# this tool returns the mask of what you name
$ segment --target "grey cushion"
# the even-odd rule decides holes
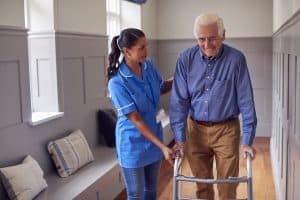
[[[38,163],[29,155],[28,155],[21,164],[16,165],[3,168],[0,168],[0,172],[2,181],[5,188],[10,199],[17,200],[31,200],[44,189],[48,186],[44,178],[44,174]]]

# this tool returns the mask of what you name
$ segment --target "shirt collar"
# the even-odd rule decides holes
[[[125,78],[129,78],[134,77],[134,74],[129,68],[125,62],[122,62],[119,67],[119,69],[120,75],[124,77]],[[145,70],[147,69],[147,62],[143,62],[145,63],[142,63],[142,69]]]
[[[224,50],[224,44],[222,44],[218,53],[216,56],[210,58],[210,59],[205,56],[201,50],[200,46],[199,48],[200,54],[202,59],[205,60],[215,60],[219,58],[222,54]]]

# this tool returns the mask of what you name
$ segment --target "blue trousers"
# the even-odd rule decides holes
[[[126,187],[128,200],[155,200],[156,198],[156,192],[160,169],[161,163],[161,161],[159,161],[143,167],[137,168],[123,168],[122,166],[122,171]]]

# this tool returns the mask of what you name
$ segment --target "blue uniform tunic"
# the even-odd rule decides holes
[[[164,86],[164,82],[161,76],[151,61],[147,59],[142,65],[142,79],[135,75],[124,62],[121,63],[117,72],[116,75],[111,78],[108,84],[108,88],[111,96],[113,105],[118,112],[118,118],[116,128],[116,146],[119,163],[122,167],[131,168],[142,167],[161,159],[163,155],[160,149],[141,134],[130,120],[125,115],[137,110],[145,122],[156,136],[162,141],[162,128],[161,124],[156,122],[156,113],[159,105],[160,93]]]

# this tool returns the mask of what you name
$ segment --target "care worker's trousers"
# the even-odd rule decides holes
[[[216,162],[217,178],[220,179],[231,177],[237,177],[239,172],[239,157],[240,131],[239,119],[237,118],[228,121],[207,126],[198,123],[188,118],[187,138],[186,143],[186,155],[190,165],[192,172],[195,177],[209,179],[213,178],[213,164],[214,158]],[[220,200],[236,199],[236,189],[238,184],[234,183],[232,184],[218,184],[217,186]],[[214,200],[213,184],[209,184],[197,183],[197,190],[196,194],[197,198],[203,199]]]
[[[158,182],[161,163],[160,159],[159,161],[153,163],[143,167],[133,168],[126,168],[122,167],[122,171],[126,187],[127,195],[128,200],[155,200],[156,198],[157,186]]]

